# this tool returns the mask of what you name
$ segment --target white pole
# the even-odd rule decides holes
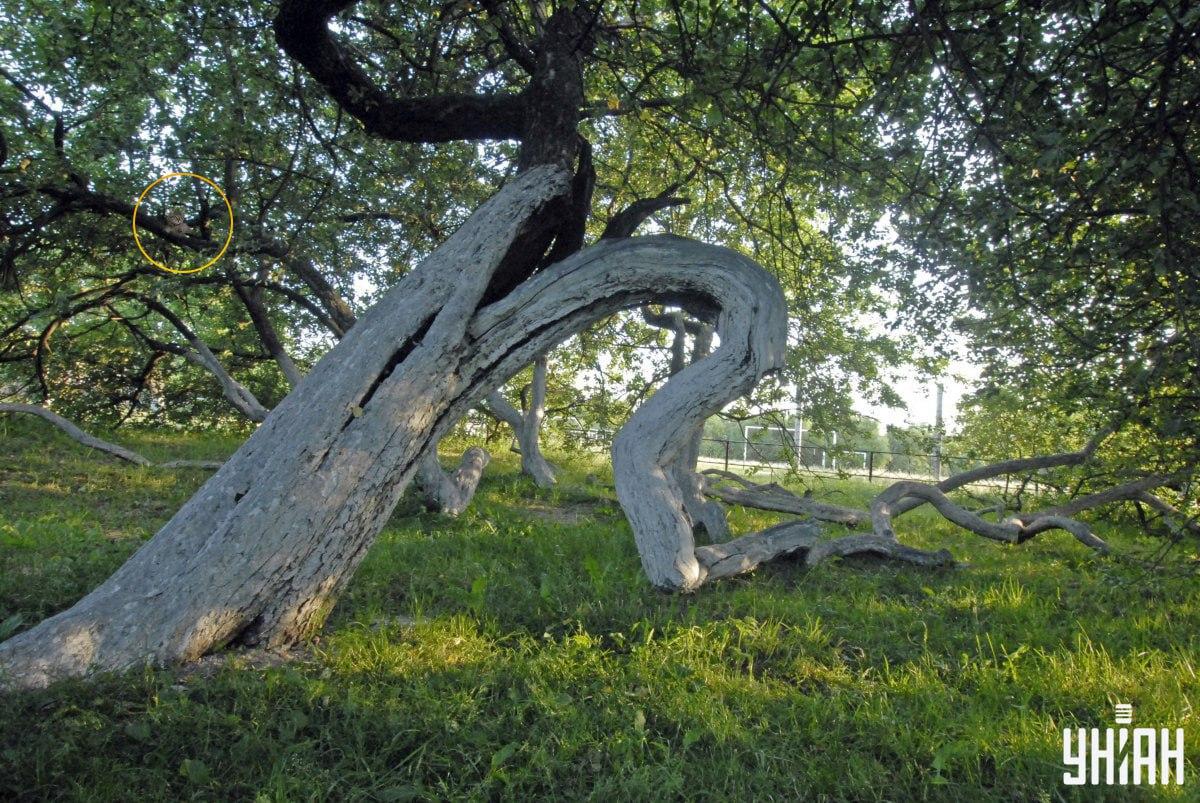
[[[796,451],[796,460],[797,466],[802,466],[803,427],[802,420],[799,409],[797,409],[794,418],[793,426],[794,432],[794,439]]]
[[[941,464],[941,450],[943,434],[943,384],[939,381],[936,386],[936,403],[934,441],[932,460],[932,468],[936,481],[940,482],[942,477]]]

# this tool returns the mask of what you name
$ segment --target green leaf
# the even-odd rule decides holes
[[[0,625],[0,642],[6,639],[18,629],[24,620],[23,614],[17,613],[4,620]]]
[[[124,732],[133,739],[139,741],[146,741],[150,739],[152,735],[152,730],[147,722],[141,721],[135,721],[125,724]]]
[[[521,745],[517,742],[509,742],[494,753],[490,763],[491,771],[494,772],[504,765],[515,753]]]
[[[204,785],[210,782],[212,777],[209,769],[205,763],[201,760],[195,759],[186,759],[181,762],[179,770],[179,774],[198,785]]]

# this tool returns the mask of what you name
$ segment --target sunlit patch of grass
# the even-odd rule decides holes
[[[0,797],[107,799],[203,797],[281,800],[338,797],[381,799],[511,798],[959,800],[1094,799],[1098,790],[1061,787],[1061,728],[1109,725],[1114,701],[1133,703],[1136,722],[1185,729],[1190,749],[1185,789],[1118,789],[1109,799],[1195,797],[1200,589],[1178,571],[1153,574],[1091,554],[1067,535],[1048,534],[1016,548],[983,541],[920,509],[898,520],[900,538],[923,548],[949,547],[965,566],[940,572],[853,558],[809,570],[785,561],[682,597],[649,589],[604,466],[551,454],[566,470],[558,487],[542,490],[518,475],[514,456],[496,449],[475,504],[457,520],[424,513],[414,500],[404,500],[304,659],[283,667],[251,668],[234,656],[215,674],[147,670],[0,700]],[[19,617],[18,630],[80,598],[148,537],[209,474],[129,467],[85,450],[34,424],[6,430],[0,492],[0,623]],[[120,436],[156,458],[228,455],[237,444],[196,436]],[[740,509],[730,517],[737,532],[761,528],[779,517]],[[825,482],[846,504],[862,504],[870,488]],[[1119,550],[1141,548],[1139,537],[1111,526],[1103,533]]]

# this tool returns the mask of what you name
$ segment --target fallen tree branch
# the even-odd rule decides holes
[[[1061,511],[1053,509],[1027,515],[1019,518],[1013,517],[999,523],[992,523],[956,504],[936,487],[919,482],[901,481],[890,486],[873,500],[871,508],[873,532],[880,537],[896,539],[890,522],[893,516],[892,506],[905,498],[915,498],[931,504],[943,517],[964,529],[986,538],[1007,543],[1020,544],[1047,530],[1060,529],[1067,531],[1083,544],[1104,553],[1109,551],[1108,544],[1092,533],[1087,525],[1071,518]]]
[[[1105,490],[1080,497],[1058,506],[1052,507],[1029,516],[1072,516],[1089,509],[1114,502],[1138,500],[1144,492],[1181,481],[1187,476],[1183,471],[1165,476],[1161,474],[1145,476]]]
[[[707,571],[706,581],[748,572],[764,562],[803,551],[805,565],[812,567],[832,557],[868,553],[929,567],[948,567],[954,564],[953,558],[947,550],[928,552],[903,545],[894,540],[873,535],[855,535],[832,538],[825,537],[821,528],[811,521],[794,521],[785,523],[720,544],[699,547],[694,551],[698,560]]]
[[[216,469],[222,465],[222,461],[192,460],[175,460],[157,463],[136,452],[121,446],[100,439],[85,432],[69,420],[39,405],[10,403],[0,403],[0,413],[23,413],[38,416],[57,427],[74,440],[88,447],[140,466],[167,468],[201,468]]]
[[[710,482],[705,482],[705,493],[727,502],[757,509],[807,516],[817,520],[844,525],[853,528],[868,520],[871,516],[867,511],[824,503],[794,494],[776,483],[761,484],[752,482],[736,474],[718,469],[706,469],[703,474],[710,477],[718,477],[738,483],[741,489]]]
[[[1174,521],[1182,528],[1194,535],[1200,536],[1200,523],[1161,498],[1145,490],[1137,497],[1137,501],[1143,502],[1167,518]]]
[[[1109,552],[1109,548],[1106,542],[1094,535],[1084,523],[1068,517],[1055,515],[1038,515],[1026,524],[1020,520],[1014,519],[1008,520],[1020,525],[1020,531],[1016,542],[1021,543],[1045,531],[1053,529],[1061,529],[1070,533],[1083,544],[1103,553]]]
[[[898,511],[910,510],[920,504],[930,503],[946,520],[980,536],[1004,543],[1019,544],[1047,530],[1060,529],[1067,531],[1083,544],[1102,552],[1109,552],[1108,544],[1095,535],[1086,524],[1072,519],[1059,508],[1008,519],[999,523],[989,522],[979,515],[956,504],[937,486],[911,481],[897,482],[878,494],[872,502],[870,512],[827,504],[799,496],[775,483],[758,484],[732,473],[710,468],[703,473],[737,483],[741,488],[711,483],[706,484],[705,493],[727,502],[777,512],[806,516],[811,519],[841,524],[854,528],[869,520],[872,526],[872,538],[898,544],[892,522]],[[1075,501],[1088,501],[1093,506],[1113,500],[1113,496],[1127,496],[1146,484],[1144,480]],[[873,541],[850,542],[846,549],[859,549],[852,544],[860,544],[863,550],[884,554]],[[907,559],[898,553],[892,557]]]
[[[891,522],[896,504],[906,497],[930,503],[944,518],[961,527],[989,539],[1003,542],[1016,543],[1020,534],[1020,526],[1010,522],[992,523],[956,504],[936,487],[924,483],[909,481],[901,481],[893,484],[876,496],[871,505],[871,516],[872,528],[875,535],[895,540],[896,536]]]
[[[1110,428],[1097,432],[1080,451],[1005,460],[958,473],[936,484],[936,488],[944,494],[964,486],[1000,476],[1025,473],[1048,468],[1077,466],[1090,460],[1096,449],[1114,431]],[[916,497],[899,500],[894,507],[892,512],[893,518],[924,504],[926,500]]]
[[[805,558],[806,565],[813,566],[831,557],[859,554],[871,554],[933,568],[947,568],[953,566],[955,562],[950,552],[944,548],[932,553],[902,544],[897,541],[873,535],[857,534],[821,541],[810,549]]]

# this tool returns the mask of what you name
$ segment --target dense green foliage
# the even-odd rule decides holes
[[[1070,798],[1061,783],[1061,728],[1107,724],[1116,700],[1134,703],[1138,721],[1185,728],[1189,746],[1200,741],[1195,715],[1200,598],[1194,578],[1098,559],[1065,534],[1050,534],[1013,549],[980,540],[918,510],[901,520],[900,538],[923,547],[949,546],[970,568],[941,573],[853,560],[810,572],[784,562],[686,598],[660,595],[644,584],[631,536],[601,469],[576,454],[559,489],[539,491],[501,454],[471,509],[458,521],[421,513],[407,503],[384,532],[322,635],[287,666],[262,667],[255,656],[216,655],[194,672],[147,671],[0,699],[0,797],[20,799],[56,794],[80,800],[251,796],[270,800],[348,797],[379,799],[533,797],[668,799],[692,794],[710,798],[1013,800]],[[39,422],[4,425],[0,492],[0,627],[23,628],[80,597],[153,532],[205,474],[134,469],[87,452]],[[229,440],[143,435],[132,444],[153,456],[218,455],[236,445]],[[833,481],[817,488],[822,496],[860,502],[864,486]],[[1104,538],[1125,551],[1139,543],[1119,526],[1100,525]],[[738,512],[736,527],[763,526],[768,516]],[[1191,752],[1188,788],[1200,770]],[[1138,799],[1138,789],[1125,788],[1119,799]],[[1171,792],[1140,787],[1142,798]]]
[[[585,121],[597,175],[589,235],[631,200],[672,193],[687,201],[658,212],[654,226],[747,250],[781,277],[796,313],[788,373],[757,396],[765,406],[800,407],[828,428],[846,424],[851,390],[888,400],[888,374],[911,358],[952,349],[945,330],[954,322],[994,384],[1025,395],[1053,387],[1059,407],[1137,421],[1191,453],[1195,435],[1196,178],[1198,10],[1177,4],[931,5],[912,10],[874,2],[826,6],[665,2],[609,3],[595,19],[595,48],[585,61]],[[267,338],[275,337],[303,371],[329,345],[331,304],[362,305],[411,266],[509,173],[516,145],[505,141],[393,144],[369,136],[278,48],[270,28],[273,3],[125,2],[105,4],[32,2],[0,8],[0,132],[4,138],[1,268],[8,291],[0,296],[0,379],[13,391],[101,421],[237,422],[209,375],[181,359],[182,335],[147,299],[179,316],[268,408],[287,391]],[[362,4],[340,17],[335,28],[381,87],[400,98],[453,92],[512,93],[528,80],[522,53],[551,9],[537,4]],[[126,204],[166,169],[193,170],[222,183],[237,207],[234,245],[225,261],[201,276],[166,276],[142,262],[128,236]],[[645,394],[647,347],[662,337],[626,320],[603,327],[559,354],[556,406],[611,427]],[[223,233],[217,199],[180,181],[151,205],[157,214],[178,203],[214,238]],[[878,323],[902,318],[915,328],[917,343],[883,334]],[[154,241],[171,260],[197,260],[211,251]]]

